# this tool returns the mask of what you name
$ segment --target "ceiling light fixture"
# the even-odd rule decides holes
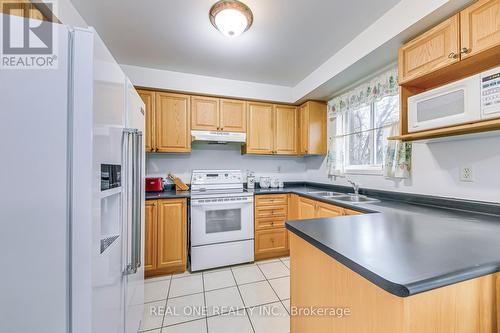
[[[253,22],[253,16],[252,12],[248,6],[241,2],[236,0],[221,0],[214,4],[210,9],[209,16],[212,25],[224,35],[230,37],[235,37],[240,35],[244,32],[249,29]]]

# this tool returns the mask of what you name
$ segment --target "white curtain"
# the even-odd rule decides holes
[[[393,140],[389,140],[388,143],[384,158],[384,176],[390,178],[410,178],[411,172],[411,164],[412,146],[411,142],[405,142]],[[392,127],[390,136],[395,136],[399,135],[399,123],[397,123],[392,125]]]
[[[397,83],[397,68],[393,68],[329,101],[328,106],[329,133],[327,163],[327,172],[329,176],[343,176],[345,172],[345,137],[352,133],[347,133],[344,127],[346,115],[351,111],[378,101],[388,96],[394,96],[399,94],[399,87]],[[389,141],[385,151],[383,167],[384,167],[384,176],[389,177],[406,178],[410,176],[411,166],[411,143],[402,143],[395,141]],[[395,133],[399,127],[399,121],[393,124],[385,124],[384,126],[392,126],[391,131]],[[389,127],[386,132],[388,133]]]

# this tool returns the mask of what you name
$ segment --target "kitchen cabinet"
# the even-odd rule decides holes
[[[300,142],[299,151],[299,155],[326,155],[327,149],[327,130],[326,126],[327,122],[327,112],[325,103],[313,101],[308,101],[299,107],[299,131],[300,135],[299,142]]]
[[[255,250],[255,260],[266,259],[288,255],[288,232],[285,227],[284,223],[288,218],[288,194],[270,194],[268,195],[255,195],[255,202],[254,214],[255,222],[255,242],[254,246]]]
[[[167,152],[182,153],[191,151],[191,145],[190,96],[188,95],[158,92],[156,93],[155,108],[156,140],[156,152]]]
[[[220,129],[219,122],[219,99],[215,98],[196,96],[191,96],[191,130],[197,130],[216,131]]]
[[[298,197],[298,219],[303,219],[322,218],[339,216],[348,215],[356,215],[362,213],[324,202],[303,197]]]
[[[183,199],[172,199],[150,200],[146,200],[145,219],[145,251],[144,255],[145,275],[150,276],[182,272],[186,271],[187,253],[187,201],[184,197]]]
[[[294,106],[274,105],[274,153],[282,155],[293,155],[297,154],[297,141],[298,113],[297,108]]]
[[[193,130],[219,131],[230,132],[246,132],[246,102],[239,100],[223,99],[197,96],[193,96],[191,99],[191,117],[192,121],[191,126]]]
[[[139,95],[145,104],[145,123],[144,136],[145,152],[154,152],[156,149],[155,126],[154,110],[155,96],[155,92],[146,90],[137,90]]]
[[[144,240],[145,244],[144,253],[144,268],[146,273],[155,270],[157,267],[157,241],[157,236],[156,238],[157,230],[157,201],[153,200],[147,200],[145,204],[145,235]]]
[[[249,154],[273,154],[274,148],[274,133],[273,135],[274,128],[273,105],[271,104],[254,102],[248,102],[247,107],[248,110],[247,114],[248,118],[247,129],[247,140],[244,149],[245,152]]]
[[[500,0],[478,0],[460,12],[402,46],[399,50],[398,58],[399,76],[399,84],[418,86],[424,88],[440,85],[472,75],[491,67],[497,66],[500,52]]]
[[[399,84],[405,82],[456,62],[460,61],[460,38],[459,15],[457,14],[436,26],[403,46],[399,50],[399,59],[398,63],[399,69]]]
[[[461,55],[462,59],[470,57],[500,44],[500,0],[481,0],[474,3],[465,9],[460,13],[461,43]]]
[[[222,131],[235,132],[246,132],[247,122],[247,118],[246,101],[239,100],[225,99],[220,99],[220,126]]]
[[[44,5],[39,3],[34,4],[27,0],[10,0],[6,1],[0,1],[0,13],[3,13],[5,9],[5,14],[22,17],[40,20],[45,21],[53,21],[49,18],[51,17],[47,17],[36,7]],[[4,4],[13,7],[11,8],[4,7]]]
[[[278,105],[248,102],[248,115],[247,142],[244,148],[244,153],[255,154],[266,154],[293,155],[297,155],[297,135],[298,117],[297,110],[295,106]]]

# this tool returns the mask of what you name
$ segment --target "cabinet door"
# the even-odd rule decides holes
[[[344,215],[344,209],[340,207],[333,205],[327,204],[322,202],[318,202],[317,210],[316,215],[317,218],[331,217],[340,216]]]
[[[309,143],[308,136],[309,138],[309,133],[308,116],[309,116],[307,104],[303,104],[299,109],[299,133],[300,131],[299,140],[299,154],[302,155],[306,155],[308,152]]]
[[[247,153],[262,154],[272,154],[274,145],[273,140],[273,130],[274,126],[273,121],[273,105],[271,104],[248,102],[248,121],[247,134],[246,151]]]
[[[464,9],[460,14],[461,44],[462,51],[461,57],[466,58],[493,47],[500,44],[500,0],[481,0]]]
[[[186,95],[166,93],[156,92],[155,110],[156,132],[156,143],[158,152],[191,152],[190,117],[190,96]]]
[[[233,132],[246,132],[247,126],[247,122],[246,103],[245,101],[225,99],[220,99],[220,126],[222,131]]]
[[[298,120],[296,107],[276,105],[275,108],[275,134],[274,141],[275,145],[274,149],[276,154],[289,155],[297,154],[297,128]]]
[[[460,60],[459,52],[459,14],[457,14],[413,40],[403,46],[399,49],[398,60],[399,84],[424,75],[456,62]]]
[[[145,239],[144,262],[144,268],[146,272],[156,269],[157,263],[157,210],[157,202],[154,200],[147,200],[145,204]]]
[[[152,152],[156,150],[155,135],[155,124],[154,113],[155,93],[152,91],[138,90],[139,95],[145,104],[145,131],[144,135],[145,149],[146,152]]]
[[[356,211],[348,209],[344,209],[345,216],[346,215],[359,215],[363,214],[363,213]]]
[[[327,151],[327,113],[326,104],[319,102],[311,101],[307,103],[308,114],[307,117],[307,124],[308,128],[307,133],[307,139],[308,143],[307,150],[306,154],[317,155],[326,155]]]
[[[255,255],[256,259],[260,259],[269,257],[277,255],[288,251],[288,245],[287,232],[285,228],[276,228],[278,229],[261,230],[255,231]]]
[[[197,96],[193,96],[191,99],[191,128],[194,130],[201,130],[216,131],[220,129],[219,124],[219,98],[213,98]]]
[[[186,266],[187,238],[187,221],[186,216],[187,214],[186,199],[168,199],[164,200],[158,200],[157,233],[157,269]]]
[[[301,197],[299,198],[298,207],[298,213],[299,219],[308,219],[315,218],[316,216],[316,202],[313,200],[306,198]]]

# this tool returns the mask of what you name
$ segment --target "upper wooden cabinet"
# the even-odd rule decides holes
[[[247,117],[246,102],[239,100],[224,99],[220,99],[220,113],[219,117],[220,121],[220,126],[222,131],[235,132],[246,132],[247,124]]]
[[[156,135],[156,152],[175,152],[179,153],[191,151],[191,146],[190,95],[156,92],[155,111]]]
[[[194,130],[201,130],[216,131],[220,129],[219,124],[219,99],[217,98],[204,97],[196,96],[191,96],[191,128]]]
[[[458,61],[460,61],[460,56],[459,15],[457,14],[416,38],[399,49],[399,60],[398,64],[399,70],[399,83],[405,82]]]
[[[443,84],[475,74],[481,71],[498,65],[500,56],[500,0],[479,0],[460,12],[402,46],[399,50],[398,58],[399,76],[399,84],[409,86],[427,88]]]
[[[298,137],[297,133],[298,123],[298,112],[296,107],[292,106],[275,105],[274,110],[274,150],[275,154],[288,155],[292,155],[297,154],[297,147]]]
[[[274,128],[273,105],[264,103],[252,102],[248,102],[247,106],[248,110],[247,115],[248,122],[247,127],[247,137],[245,151],[246,153],[261,154],[273,154],[274,148]]]
[[[222,131],[229,132],[246,132],[246,101],[224,99],[196,96],[191,96],[191,116],[192,122],[190,127],[194,130]]]
[[[244,151],[251,154],[268,154],[291,155],[297,154],[297,137],[298,115],[296,106],[277,105],[253,102],[248,102],[248,115],[247,142]]]
[[[299,154],[304,155],[325,155],[327,151],[327,127],[326,129],[327,119],[326,104],[324,103],[312,101],[309,101],[300,106],[299,111],[299,121],[300,119],[299,128],[300,135],[299,142]]]
[[[155,95],[154,91],[142,90],[137,90],[140,96],[145,104],[145,131],[144,135],[145,151],[148,152],[152,152],[156,150],[155,125],[154,111]]]
[[[500,44],[500,0],[481,0],[464,9],[460,14],[461,37],[462,59],[470,57]]]

